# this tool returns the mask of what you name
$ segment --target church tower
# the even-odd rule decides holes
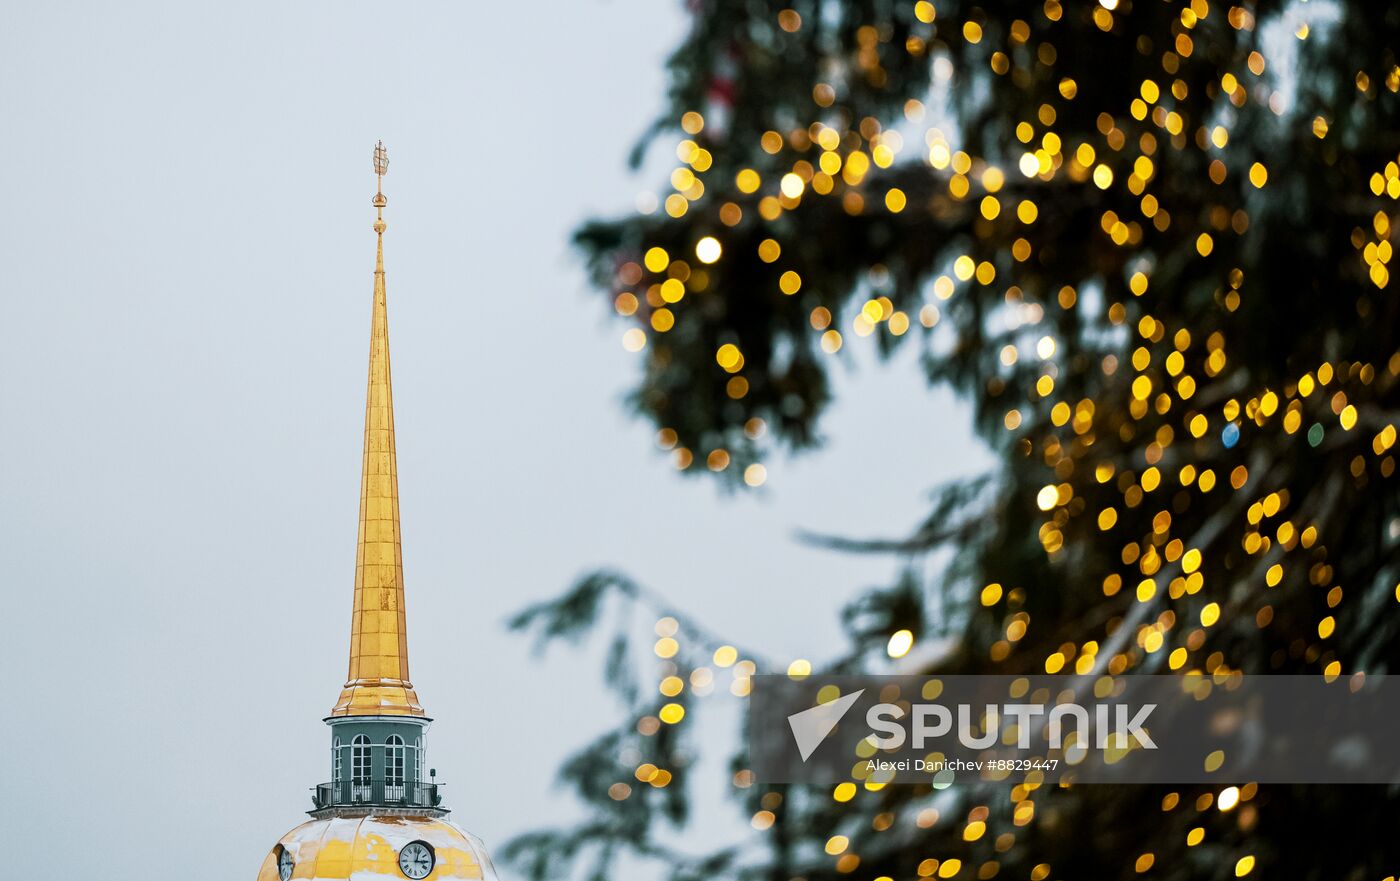
[[[412,881],[495,880],[495,874],[482,842],[450,822],[433,771],[425,771],[425,737],[431,721],[420,704],[409,675],[383,247],[385,197],[381,185],[389,160],[381,141],[374,150],[374,168],[379,184],[373,203],[378,215],[373,227],[377,235],[358,533],[348,674],[338,700],[324,721],[331,729],[330,781],[314,786],[312,819],[284,835],[264,860],[257,881],[290,881],[294,879],[406,878]]]

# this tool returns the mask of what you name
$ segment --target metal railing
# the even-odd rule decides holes
[[[313,800],[316,808],[347,806],[382,806],[428,808],[438,808],[441,803],[439,784],[379,779],[352,778],[347,780],[319,783],[313,791]]]

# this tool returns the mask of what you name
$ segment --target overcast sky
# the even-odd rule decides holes
[[[687,25],[681,2],[580,0],[546,5],[455,3],[16,4],[0,30],[0,232],[6,341],[0,348],[0,588],[3,598],[0,824],[11,870],[110,881],[250,879],[276,838],[304,818],[310,786],[328,777],[327,713],[346,674],[373,257],[371,146],[381,137],[390,149],[386,249],[413,681],[435,722],[428,744],[457,821],[496,848],[513,834],[579,815],[551,781],[560,757],[618,717],[601,683],[599,646],[533,658],[528,640],[504,632],[503,618],[526,603],[559,594],[579,572],[605,564],[625,569],[713,628],[778,660],[830,657],[839,647],[839,604],[895,571],[894,561],[840,556],[794,543],[796,528],[869,535],[902,533],[924,512],[928,488],[985,463],[960,403],[925,389],[910,358],[879,367],[850,336],[858,366],[841,373],[824,451],[771,464],[765,493],[736,497],[679,476],[620,402],[640,367],[567,243],[582,218],[630,210],[637,192],[664,183],[664,167],[632,176],[624,154],[662,106],[664,59]],[[747,829],[728,811],[702,817],[697,846]],[[710,726],[715,749],[729,750],[730,728]],[[727,774],[701,783],[717,799]]]

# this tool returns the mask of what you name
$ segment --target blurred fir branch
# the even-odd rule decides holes
[[[692,30],[670,60],[670,108],[643,141],[680,139],[672,192],[658,213],[586,223],[576,234],[594,281],[625,321],[644,369],[630,401],[683,471],[751,485],[766,454],[815,446],[837,368],[853,345],[918,346],[929,384],[945,383],[972,402],[977,431],[1000,459],[994,474],[936,491],[927,517],[904,537],[805,537],[850,552],[894,554],[905,563],[896,584],[867,591],[843,611],[850,644],[832,663],[833,670],[889,670],[889,636],[906,629],[916,637],[901,669],[932,672],[1386,672],[1400,657],[1400,496],[1395,475],[1396,420],[1400,409],[1400,302],[1388,286],[1400,182],[1400,6],[1360,2],[924,2],[901,0],[691,0]],[[1388,788],[1249,787],[1237,808],[1218,810],[1210,787],[891,787],[845,794],[753,785],[740,748],[733,757],[734,795],[759,831],[749,840],[701,855],[670,849],[685,819],[695,676],[714,675],[723,641],[621,575],[602,572],[513,622],[546,642],[598,628],[609,601],[621,610],[606,672],[628,707],[619,728],[570,759],[561,775],[591,810],[586,825],[519,838],[506,855],[536,880],[586,870],[601,878],[632,858],[658,861],[670,879],[1005,878],[1233,878],[1244,856],[1257,874],[1304,879],[1383,878],[1400,861],[1400,795]],[[680,647],[663,664],[683,689],[666,699],[630,621],[637,608],[674,623]],[[672,724],[659,719],[671,701],[692,710]],[[839,855],[822,847],[835,834],[851,842]],[[755,670],[782,671],[744,652]]]

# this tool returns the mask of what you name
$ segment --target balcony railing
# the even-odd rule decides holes
[[[352,779],[318,784],[314,789],[313,800],[317,809],[332,807],[377,806],[420,808],[438,808],[441,804],[439,784],[379,779]]]

